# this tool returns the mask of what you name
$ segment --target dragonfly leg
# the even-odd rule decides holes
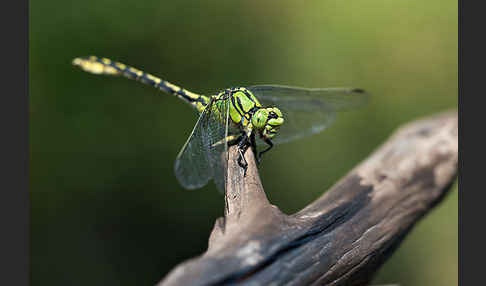
[[[258,153],[257,160],[259,162],[261,162],[261,159],[264,153],[270,150],[274,145],[270,139],[264,139],[264,142],[268,144],[269,146],[268,148]]]
[[[248,164],[244,156],[247,150],[250,146],[248,138],[248,136],[246,133],[241,136],[241,139],[238,144],[238,150],[239,154],[238,161],[239,166],[243,168],[244,170],[244,176],[246,176],[246,172],[248,167]]]
[[[233,145],[240,140],[241,136],[231,135],[228,136],[211,145],[211,147],[216,147],[221,144],[226,143],[230,146]]]

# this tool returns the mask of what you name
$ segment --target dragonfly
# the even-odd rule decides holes
[[[248,165],[244,155],[250,147],[254,152],[257,163],[260,164],[262,155],[271,149],[274,145],[288,142],[321,132],[334,122],[337,112],[350,110],[363,105],[368,99],[368,95],[362,88],[308,88],[279,85],[257,85],[246,87],[234,87],[225,89],[212,95],[203,95],[194,93],[155,76],[130,66],[103,57],[90,56],[74,58],[72,64],[89,73],[102,75],[123,76],[152,86],[166,93],[173,95],[192,106],[200,115],[189,137],[176,157],[174,169],[177,180],[185,189],[195,189],[203,187],[212,179],[219,190],[224,193],[227,180],[228,146],[237,145],[238,155],[237,163],[244,171],[244,178]],[[258,153],[257,146],[266,148]]]

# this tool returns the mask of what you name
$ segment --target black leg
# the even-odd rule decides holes
[[[264,139],[264,142],[268,144],[269,146],[268,148],[260,152],[257,157],[258,162],[261,162],[261,159],[263,154],[271,149],[272,149],[273,145],[272,141],[269,139]]]
[[[244,156],[244,155],[246,151],[249,147],[250,145],[248,141],[248,137],[246,133],[245,133],[242,137],[238,144],[238,150],[239,154],[238,161],[239,166],[243,168],[244,170],[244,176],[246,176],[246,172],[248,167],[248,164]]]
[[[228,146],[231,146],[236,145],[243,139],[243,135],[241,135],[227,142]]]

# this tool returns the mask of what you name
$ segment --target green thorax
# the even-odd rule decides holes
[[[218,102],[225,102],[229,103],[229,116],[231,121],[236,124],[244,128],[251,122],[251,118],[255,111],[262,107],[262,106],[258,100],[248,89],[240,87],[241,88],[233,88],[227,89],[221,92],[215,96],[216,101],[216,105],[218,105]]]

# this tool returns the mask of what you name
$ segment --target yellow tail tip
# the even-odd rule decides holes
[[[110,61],[107,59],[103,61],[106,63],[103,63],[99,62],[97,57],[93,56],[89,56],[91,57],[77,57],[72,60],[73,65],[78,67],[84,71],[95,74],[97,74],[118,75],[119,71],[113,67],[108,65]]]
[[[73,65],[77,66],[81,65],[82,61],[82,59],[78,57],[77,57],[73,59],[72,62]]]

